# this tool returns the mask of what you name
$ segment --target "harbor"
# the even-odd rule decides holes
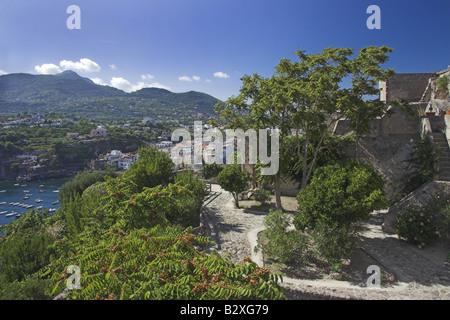
[[[58,199],[58,193],[62,185],[72,178],[63,178],[44,181],[28,181],[19,183],[12,181],[0,181],[0,225],[5,225],[16,219],[20,218],[26,212],[33,209],[48,209],[50,214],[54,214],[60,206]]]

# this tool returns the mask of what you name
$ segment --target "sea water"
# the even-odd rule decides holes
[[[61,205],[57,203],[58,199],[58,192],[62,185],[73,178],[62,178],[60,179],[56,179],[41,181],[29,181],[25,182],[7,181],[0,181],[0,225],[4,225],[18,218],[18,215],[22,214],[32,209],[42,206],[42,207],[50,210],[52,215]],[[30,205],[34,206],[30,209],[19,205],[17,204]]]

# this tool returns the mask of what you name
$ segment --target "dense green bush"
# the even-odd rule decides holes
[[[54,221],[55,217],[49,217],[48,210],[32,210],[22,216],[22,218],[2,227],[3,234],[0,238],[0,299],[10,299],[15,297],[23,299],[36,299],[42,297],[43,291],[39,289],[37,283],[41,283],[41,280],[32,281],[31,276],[41,268],[50,263],[52,257],[55,253],[51,246],[56,240],[55,234],[50,233],[51,221]]]
[[[433,193],[430,201],[428,204],[427,209],[431,212],[433,220],[435,223],[436,227],[440,230],[438,235],[440,236],[441,234],[445,236],[447,240],[450,240],[450,192],[443,190],[438,190]]]
[[[398,221],[395,227],[397,233],[399,237],[418,245],[419,249],[433,242],[439,238],[439,233],[433,221],[433,218],[430,211],[426,207],[422,207],[411,205],[403,211],[399,213]]]
[[[357,222],[368,219],[372,211],[387,208],[388,202],[383,191],[384,183],[382,179],[375,171],[371,165],[354,160],[347,160],[319,168],[316,170],[309,186],[301,190],[297,196],[299,211],[294,220],[294,224],[297,230],[306,232],[312,245],[311,249],[315,256],[331,263],[337,263],[342,259],[350,254],[357,244],[358,237]]]
[[[349,256],[353,250],[357,248],[358,244],[358,234],[354,225],[346,225],[320,220],[316,224],[314,229],[308,232],[308,239],[312,244],[311,249],[314,257],[322,259],[326,261],[330,264],[337,263],[343,258]]]
[[[272,196],[271,192],[269,190],[263,189],[257,189],[253,194],[254,197],[256,201],[260,202],[263,205],[267,202],[271,200]]]
[[[140,148],[138,152],[138,162],[132,165],[130,169],[123,174],[128,179],[133,181],[137,188],[134,192],[138,192],[142,191],[144,187],[155,187],[159,185],[165,185],[173,180],[173,170],[174,164],[168,154],[163,152],[158,151],[155,147],[148,147],[144,148]]]
[[[217,177],[219,173],[223,170],[224,167],[225,166],[214,163],[210,164],[204,164],[202,170],[202,175],[204,179],[209,179],[215,177]]]
[[[87,171],[77,174],[74,179],[65,183],[61,188],[58,195],[60,202],[64,202],[67,198],[67,200],[76,195],[82,195],[85,190],[89,187],[99,182],[104,182],[110,177],[117,177],[113,169],[106,169],[102,171],[89,172]]]
[[[298,230],[314,229],[317,222],[322,221],[326,223],[335,224],[346,226],[364,219],[368,219],[371,212],[375,210],[379,210],[388,207],[388,202],[383,192],[384,183],[382,179],[375,171],[371,165],[354,160],[349,160],[325,166],[317,169],[309,186],[298,193],[297,198],[299,205],[299,211],[294,220],[294,224]]]
[[[262,250],[264,256],[276,259],[283,263],[289,263],[301,259],[303,253],[307,248],[308,243],[306,237],[300,232],[296,230],[287,230],[290,225],[292,216],[288,213],[284,213],[280,210],[274,211],[271,210],[264,220],[264,224],[266,228],[264,235],[268,243],[264,243],[258,238],[258,244],[254,251]]]

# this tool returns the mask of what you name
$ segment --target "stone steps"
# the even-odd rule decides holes
[[[432,130],[432,134],[433,140],[436,145],[440,147],[440,152],[438,180],[441,181],[450,181],[450,150],[446,135],[442,132],[445,128],[445,123],[443,117],[429,117]]]

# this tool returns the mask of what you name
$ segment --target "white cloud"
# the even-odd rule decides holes
[[[123,78],[119,77],[113,77],[110,82],[113,87],[117,88],[126,92],[130,92],[134,91],[133,89],[133,85],[127,80]]]
[[[115,64],[112,64],[108,66],[113,70],[116,70],[117,68]]]
[[[95,62],[87,58],[83,58],[76,62],[68,60],[62,60],[59,62],[59,66],[51,63],[45,63],[41,65],[36,65],[35,68],[36,72],[40,74],[56,74],[61,72],[65,70],[71,70],[77,72],[96,72],[101,70],[100,66]]]
[[[102,80],[103,79],[97,78],[90,78],[90,80],[92,80],[95,84],[100,85],[109,85]]]
[[[110,82],[113,87],[117,88],[126,92],[132,92],[145,88],[155,87],[158,88],[170,90],[170,87],[168,87],[156,82],[151,83],[139,82],[137,84],[133,84],[127,80],[123,78],[119,77],[113,77]]]
[[[143,80],[152,79],[154,78],[154,76],[150,74],[143,74],[145,75],[141,75],[141,79]]]
[[[0,75],[4,75],[9,74],[3,70],[0,69]]]
[[[43,65],[38,66],[40,65],[35,66],[35,70],[40,74],[56,74],[61,72],[62,70],[57,65],[53,64],[41,64]]]
[[[95,62],[87,58],[83,58],[76,62],[65,60],[60,61],[60,67],[64,70],[69,70],[69,69],[76,72],[96,72],[101,70],[100,66]]]
[[[214,77],[219,78],[228,78],[231,77],[227,74],[223,72],[215,72],[214,75]]]
[[[192,76],[192,79],[195,81],[199,81],[202,79],[198,76]]]
[[[178,78],[179,81],[183,81],[192,82],[192,79],[190,77],[186,76],[183,76]]]

